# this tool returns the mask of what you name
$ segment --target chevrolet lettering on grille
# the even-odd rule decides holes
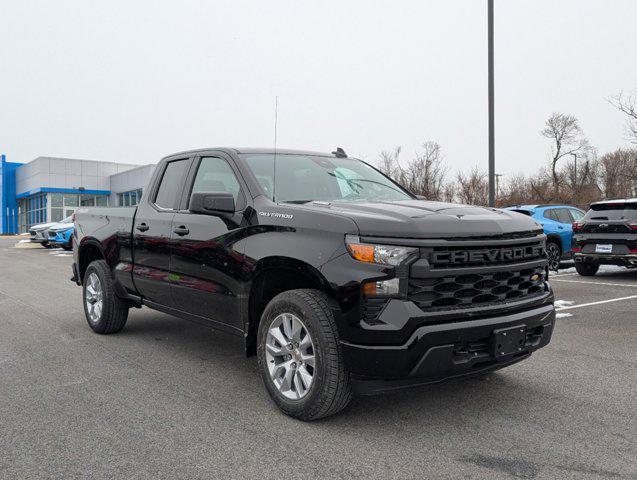
[[[527,259],[540,258],[544,255],[544,248],[539,245],[529,245],[529,246],[481,250],[449,251],[432,252],[431,262],[438,265],[443,264],[492,263],[512,261],[518,261]]]

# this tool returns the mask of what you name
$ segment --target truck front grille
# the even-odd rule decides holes
[[[545,272],[544,266],[491,273],[474,273],[446,276],[435,278],[410,278],[408,296],[413,301],[423,310],[430,310],[447,309],[455,307],[463,308],[526,298],[544,293]]]

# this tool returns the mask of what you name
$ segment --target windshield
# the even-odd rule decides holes
[[[276,158],[276,187],[274,183],[274,154],[247,154],[242,156],[255,176],[267,196],[271,199],[283,202],[303,203],[315,200],[322,201],[390,201],[409,200],[415,198],[397,184],[367,164],[357,159],[325,157],[299,154],[278,154]]]

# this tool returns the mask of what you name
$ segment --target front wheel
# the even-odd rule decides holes
[[[349,375],[343,361],[335,320],[326,295],[317,290],[300,289],[283,292],[272,299],[263,313],[259,327],[257,353],[259,368],[264,383],[270,395],[279,408],[287,415],[306,421],[314,420],[335,414],[347,406],[352,396]]]
[[[66,251],[71,251],[73,248],[73,237],[71,237],[67,245],[63,245],[62,249],[63,248]]]
[[[548,265],[550,270],[558,272],[562,253],[560,246],[556,242],[550,241],[546,244],[547,255],[548,257]]]
[[[582,276],[594,276],[599,269],[599,264],[590,262],[585,263],[583,262],[576,262],[575,267],[578,274]]]
[[[129,308],[126,303],[115,294],[114,285],[110,270],[104,260],[96,260],[89,265],[85,273],[83,281],[83,295],[85,315],[89,325],[96,333],[107,334],[119,332],[124,326],[127,320]]]

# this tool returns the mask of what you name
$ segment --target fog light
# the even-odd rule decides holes
[[[394,278],[389,280],[369,282],[363,285],[363,294],[367,296],[374,296],[397,295],[399,292],[399,278]]]

